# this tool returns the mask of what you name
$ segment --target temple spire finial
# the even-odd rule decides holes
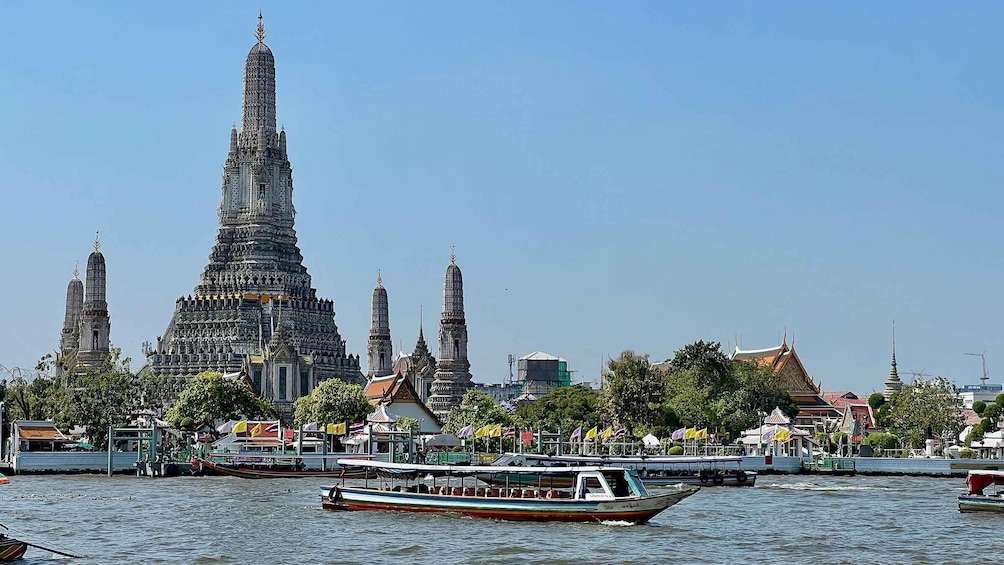
[[[382,287],[382,276],[381,271],[379,268],[378,270],[377,285],[378,287]]]
[[[94,243],[94,248],[95,252],[99,252],[101,244],[99,237],[99,233],[97,230],[96,233]]]
[[[74,280],[79,280],[79,261],[75,261],[75,267],[73,273]]]
[[[263,41],[266,36],[263,24],[263,16],[260,10],[257,28],[256,33],[256,37],[259,43],[263,43]]]
[[[456,260],[455,245],[451,245],[451,257],[450,255],[451,264],[455,264]]]

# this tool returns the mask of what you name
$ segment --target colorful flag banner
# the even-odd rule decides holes
[[[607,439],[611,437],[612,437],[613,433],[612,427],[607,427],[599,436],[603,439]]]
[[[231,431],[235,434],[238,433],[247,432],[247,426],[248,422],[246,420],[242,420],[234,425]]]
[[[470,437],[475,434],[474,433],[473,425],[469,424],[461,429],[458,433],[457,437],[462,439]]]
[[[276,421],[267,426],[264,431],[267,433],[277,432],[279,428],[279,423],[280,422]]]
[[[261,422],[259,422],[251,429],[250,433],[251,437],[257,437],[262,435],[263,431],[263,427]]]
[[[515,427],[511,426],[504,431],[503,437],[514,437],[516,436],[516,432]]]
[[[475,438],[480,438],[485,437],[489,435],[492,427],[489,423],[479,428],[475,433]]]
[[[618,428],[613,432],[613,436],[616,438],[622,438],[626,437],[627,433],[627,431],[626,427],[622,426],[618,426]]]
[[[594,439],[597,435],[598,432],[598,428],[594,426],[593,428],[592,428],[586,433],[585,438],[587,440]]]
[[[490,431],[490,437],[501,437],[502,433],[502,428],[501,424],[496,424],[498,425],[493,426]]]
[[[694,437],[695,440],[707,439],[708,435],[708,431],[707,428],[703,428],[703,429],[696,431]]]
[[[303,427],[304,432],[305,431],[318,431],[318,423],[316,422],[311,422],[307,424]]]
[[[366,424],[365,422],[357,422],[359,423],[354,423],[349,426],[349,434],[360,434],[364,432]]]
[[[674,431],[671,437],[672,440],[680,440],[684,439],[686,431],[685,427]]]
[[[687,428],[684,435],[684,439],[694,439],[696,434],[696,428]]]
[[[569,438],[569,441],[573,441],[581,438],[582,430],[582,426],[578,426],[572,433]]]
[[[341,423],[334,424],[334,430],[332,434],[342,436],[347,435],[347,426],[345,422]]]
[[[772,440],[779,429],[777,428],[772,428],[763,434],[761,438],[761,442],[767,443]]]
[[[781,429],[774,435],[773,440],[776,442],[783,442],[789,440],[791,437],[791,432],[786,429]]]

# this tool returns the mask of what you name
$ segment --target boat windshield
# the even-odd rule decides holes
[[[602,473],[614,496],[617,497],[639,496],[636,486],[632,486],[629,477],[629,471],[626,470],[622,471],[605,471]]]
[[[647,490],[640,478],[638,472],[634,469],[625,471],[625,480],[633,495],[638,496],[647,496],[648,494]]]

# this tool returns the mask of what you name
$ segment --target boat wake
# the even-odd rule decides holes
[[[617,520],[603,520],[599,523],[605,526],[618,527],[627,527],[636,525],[635,523],[627,521]]]
[[[809,491],[837,492],[842,491],[859,491],[882,490],[888,490],[888,487],[878,486],[826,486],[808,482],[798,482],[796,483],[785,484],[773,483],[765,485],[759,488],[773,488],[790,490]]]

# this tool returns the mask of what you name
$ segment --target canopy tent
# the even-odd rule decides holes
[[[449,448],[461,445],[460,439],[453,435],[444,433],[433,436],[424,444],[428,447],[437,448]]]
[[[660,441],[655,435],[649,434],[642,438],[645,447],[650,448],[660,447]]]

